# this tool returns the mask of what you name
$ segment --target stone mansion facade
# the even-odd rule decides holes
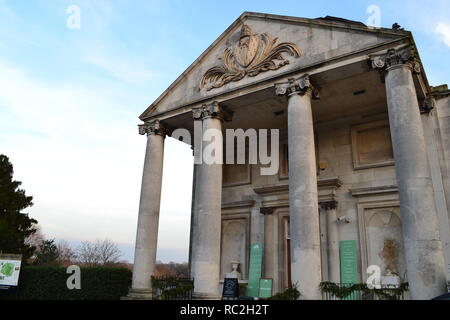
[[[273,279],[274,294],[296,283],[304,299],[322,299],[318,285],[323,281],[365,283],[369,266],[379,266],[381,281],[409,282],[408,298],[427,299],[445,293],[446,281],[450,279],[450,92],[446,85],[433,86],[429,84],[411,33],[402,29],[371,28],[361,23],[333,17],[310,19],[245,12],[141,115],[140,133],[148,136],[140,202],[132,286],[129,297],[144,298],[151,296],[151,276],[155,268],[165,138],[178,128],[184,128],[193,134],[196,120],[205,129],[279,129],[279,171],[272,175],[260,175],[261,164],[195,164],[191,226],[190,257],[190,272],[194,282],[194,296],[200,299],[218,299],[225,274],[232,272],[231,263],[239,263],[240,280],[245,283],[249,276],[250,248],[255,243],[263,244],[262,277]]]

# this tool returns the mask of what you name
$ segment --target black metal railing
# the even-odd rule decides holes
[[[381,288],[377,289],[369,289],[363,285],[359,285],[344,283],[330,284],[331,284],[323,289],[322,288],[322,292],[324,300],[404,300],[406,290],[399,289],[399,287],[393,286],[385,286]]]
[[[192,297],[194,285],[194,280],[189,278],[165,277],[152,277],[153,299],[156,300],[192,300]]]

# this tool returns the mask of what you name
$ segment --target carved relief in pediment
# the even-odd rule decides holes
[[[276,70],[288,64],[289,60],[285,58],[284,53],[296,58],[300,57],[301,52],[297,45],[291,42],[287,42],[277,43],[279,38],[273,38],[266,33],[260,34],[253,34],[251,29],[248,25],[243,25],[240,34],[239,41],[231,47],[225,49],[224,52],[221,65],[215,66],[206,71],[200,82],[199,90],[204,88],[208,91],[212,89],[221,87],[230,82],[238,81],[247,76],[254,77],[263,72],[271,70]]]

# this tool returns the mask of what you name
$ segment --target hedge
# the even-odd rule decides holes
[[[32,267],[23,267],[20,274],[19,285],[15,293],[13,289],[9,292],[0,292],[0,299],[39,300],[117,300],[126,295],[130,287],[132,274],[130,270],[124,268],[100,267],[81,268],[81,290],[69,290],[66,285],[67,280],[70,275],[66,273],[66,268],[56,267],[30,266]]]

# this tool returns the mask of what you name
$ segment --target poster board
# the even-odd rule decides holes
[[[238,279],[236,278],[225,278],[224,281],[223,287],[222,298],[238,298],[239,296],[239,286]]]
[[[272,297],[272,293],[273,279],[269,278],[267,278],[267,279],[261,278],[259,282],[259,297],[262,298],[268,298]]]
[[[0,254],[0,287],[6,288],[13,287],[18,285],[19,276],[21,268],[22,255],[6,254]]]
[[[357,266],[356,244],[356,240],[347,240],[339,242],[340,263],[341,275],[341,283],[350,284],[354,284],[358,283]]]
[[[341,283],[344,285],[348,285],[357,284],[358,282],[357,257],[356,242],[355,240],[347,240],[343,241],[340,241],[339,244],[341,279]],[[352,293],[352,294],[345,298],[344,300],[357,300],[356,293]]]
[[[249,278],[247,292],[247,296],[254,297],[259,297],[259,284],[262,273],[263,251],[264,248],[263,243],[256,243],[251,245],[250,254],[249,274]]]

